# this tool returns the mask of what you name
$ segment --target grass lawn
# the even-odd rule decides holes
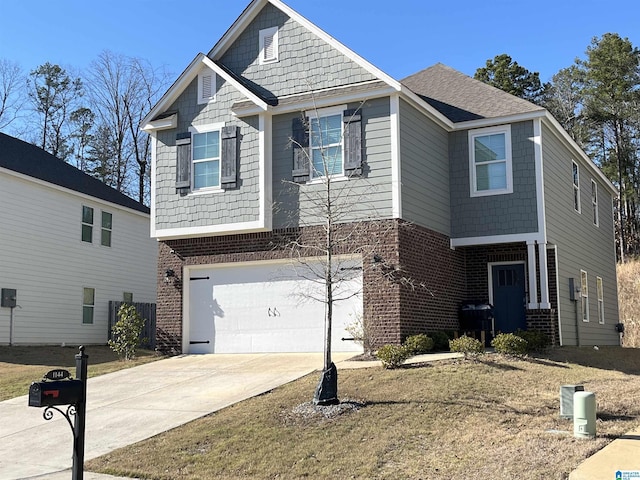
[[[0,401],[28,394],[30,382],[40,380],[47,371],[57,368],[62,368],[70,371],[75,379],[75,355],[80,352],[77,347],[43,346],[0,346]],[[120,361],[108,346],[87,346],[85,352],[88,356],[88,376],[92,377],[153,361],[159,358],[154,351],[139,350],[137,358],[131,361]]]
[[[352,479],[564,479],[583,460],[617,437],[640,425],[640,350],[612,348],[595,349],[563,347],[538,357],[518,360],[487,354],[478,361],[461,360],[411,366],[395,370],[376,368],[339,371],[340,398],[364,403],[363,407],[332,418],[298,414],[294,409],[312,398],[319,374],[308,376],[261,396],[250,399],[148,440],[88,462],[87,470],[152,479],[288,479],[313,478]],[[559,387],[565,384],[580,384],[596,394],[598,415],[596,440],[578,440],[573,437],[573,422],[559,419]]]

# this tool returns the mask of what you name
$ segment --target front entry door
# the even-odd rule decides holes
[[[508,265],[492,265],[492,272],[493,304],[494,307],[495,327],[496,333],[511,333],[519,329],[526,329],[525,292],[525,272],[523,264],[510,264]]]

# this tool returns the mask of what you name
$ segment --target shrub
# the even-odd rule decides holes
[[[492,340],[491,344],[495,349],[497,353],[512,355],[523,355],[527,353],[528,349],[527,341],[523,338],[512,333],[500,333]]]
[[[392,369],[397,368],[403,364],[405,360],[411,357],[412,355],[409,349],[404,346],[388,344],[380,348],[376,353],[377,358],[382,362],[384,368]]]
[[[450,350],[453,352],[459,352],[464,353],[465,357],[472,356],[476,356],[484,354],[484,346],[481,341],[464,335],[463,336],[449,341]]]
[[[527,330],[527,331],[518,329],[514,334],[522,338],[527,341],[527,352],[541,352],[550,346],[550,341],[548,336],[544,332],[535,330]]]
[[[413,355],[423,354],[429,352],[433,349],[434,345],[434,340],[425,334],[418,334],[410,336],[405,340],[404,345],[411,353]]]
[[[434,350],[439,351],[444,351],[449,350],[450,346],[449,344],[450,340],[449,336],[445,332],[441,331],[437,331],[429,334],[429,336],[433,339],[434,343]]]
[[[129,360],[135,358],[136,350],[145,340],[141,338],[141,334],[144,327],[145,320],[138,313],[134,306],[123,303],[118,312],[119,319],[112,328],[112,339],[108,341],[109,347],[122,359]]]

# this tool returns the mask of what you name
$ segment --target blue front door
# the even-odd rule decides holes
[[[492,265],[492,272],[493,304],[494,307],[495,327],[496,334],[500,332],[505,333],[510,333],[520,329],[526,329],[525,294],[525,272],[523,264],[511,264],[509,265]]]

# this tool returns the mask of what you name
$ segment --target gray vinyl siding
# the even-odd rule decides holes
[[[259,219],[259,169],[258,116],[237,118],[229,114],[230,104],[244,98],[230,85],[218,77],[218,89],[215,102],[204,105],[197,104],[197,78],[193,81],[180,97],[168,110],[178,110],[178,128],[158,132],[156,167],[156,228],[161,229],[206,226],[255,221]],[[240,127],[239,176],[239,188],[221,191],[180,196],[175,190],[176,174],[176,149],[175,145],[176,133],[187,132],[192,125],[200,126],[224,121],[227,125],[236,125]]]
[[[448,133],[404,101],[400,101],[400,139],[402,215],[404,219],[446,235],[450,235],[450,204],[448,138]]]
[[[451,132],[449,147],[451,190],[451,229],[453,238],[492,236],[538,232],[538,225],[536,191],[535,153],[533,139],[533,122],[528,121],[511,124],[513,187],[513,193],[507,194],[477,197],[471,197],[470,190],[468,131]]]
[[[612,206],[613,198],[609,190],[600,181],[587,163],[569,151],[565,146],[544,124],[542,137],[547,235],[550,243],[557,245],[558,280],[559,286],[559,303],[563,341],[565,345],[576,345],[576,306],[580,309],[580,301],[576,304],[569,299],[569,278],[574,278],[578,286],[580,282],[580,270],[586,270],[588,277],[590,322],[584,322],[579,317],[580,340],[583,345],[618,345],[618,336],[614,328],[618,318],[615,248],[613,228],[614,222]],[[579,164],[581,213],[574,211],[572,173],[572,160]],[[603,280],[605,314],[605,324],[601,326],[598,322],[596,279],[599,275]],[[598,196],[599,226],[594,225],[591,197],[591,179],[598,183]]]
[[[336,202],[337,221],[341,223],[367,219],[380,219],[391,218],[392,212],[390,125],[389,118],[389,97],[367,101],[361,108],[363,127],[363,149],[364,175],[360,178],[331,182]],[[324,183],[292,185],[293,154],[290,142],[293,118],[302,114],[298,112],[273,117],[273,228],[282,228],[322,224],[323,218],[319,208],[313,206],[314,200],[322,203]],[[348,108],[357,108],[360,104],[349,104]]]
[[[373,80],[377,79],[357,64],[303,27],[272,5],[268,3],[220,59],[221,63],[237,75],[245,78],[257,92],[266,98],[271,98],[298,93]],[[279,31],[278,62],[259,64],[259,30],[278,26]]]

